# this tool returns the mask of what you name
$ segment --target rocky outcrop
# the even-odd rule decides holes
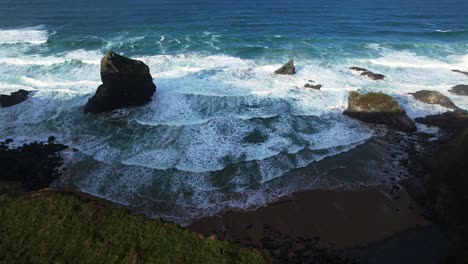
[[[26,100],[27,99],[30,92],[31,91],[22,90],[21,88],[21,90],[14,92],[9,95],[3,95],[5,94],[0,95],[0,103],[1,107],[7,107],[15,105],[20,103]]]
[[[156,90],[156,86],[153,82],[149,67],[141,61],[130,59],[111,52],[107,52],[101,61],[101,77],[103,84],[99,86],[95,94],[88,102],[85,107],[84,111],[93,113],[106,112],[121,108],[137,106],[143,105],[149,102]]]
[[[353,91],[349,93],[348,102],[348,108],[344,112],[344,114],[368,123],[383,124],[400,131],[410,133],[416,131],[416,127],[413,121],[407,116],[406,112],[402,109],[394,98],[388,95],[381,93],[358,94],[360,93]]]
[[[349,69],[360,72],[362,76],[366,76],[373,80],[382,80],[386,77],[382,74],[377,74],[370,71],[364,68],[358,67],[352,67]]]
[[[284,75],[291,75],[295,74],[295,66],[292,59],[287,63],[285,64],[280,68],[278,69],[273,73],[277,74]]]
[[[468,72],[463,71],[454,69],[454,70],[451,71],[454,72],[455,72],[463,74],[467,76],[468,76]]]
[[[453,87],[448,91],[451,93],[457,95],[464,96],[468,96],[468,85],[457,85]]]
[[[8,140],[4,142],[0,143],[0,180],[5,181],[20,182],[24,190],[29,191],[37,190],[48,187],[52,181],[56,180],[60,175],[59,167],[63,164],[63,159],[60,155],[59,152],[67,148],[67,146],[53,143],[54,138],[51,137],[48,144],[35,142],[15,148],[9,148],[8,146],[13,140]]]
[[[414,93],[410,93],[414,98],[422,102],[429,104],[435,104],[440,105],[447,108],[454,109],[458,109],[458,107],[446,96],[436,91],[422,90]]]
[[[456,111],[451,111],[440,114],[417,118],[414,120],[423,124],[432,126],[436,126],[442,129],[450,132],[454,132],[459,131],[463,129],[468,128],[468,112],[463,110],[454,110]]]
[[[322,85],[318,84],[316,85],[308,83],[307,82],[304,86],[304,88],[309,88],[319,90],[321,89]]]

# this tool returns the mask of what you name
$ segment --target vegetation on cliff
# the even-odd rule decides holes
[[[33,193],[14,196],[7,194],[0,194],[0,244],[0,263],[7,263],[262,263],[266,261],[259,252],[213,238],[204,238],[181,228],[174,224],[161,221],[148,219],[142,215],[131,215],[127,210],[116,208],[111,205],[90,197],[58,191],[45,190]]]

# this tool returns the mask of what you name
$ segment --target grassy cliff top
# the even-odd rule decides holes
[[[212,238],[203,238],[174,224],[156,220],[149,219],[141,215],[131,215],[126,210],[107,205],[90,198],[84,198],[78,195],[64,192],[48,190],[19,196],[0,194],[0,263],[262,263],[266,261],[259,252]]]

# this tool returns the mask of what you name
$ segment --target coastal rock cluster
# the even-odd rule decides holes
[[[58,179],[61,174],[59,168],[63,163],[63,159],[60,152],[68,148],[67,146],[54,143],[55,137],[50,137],[47,143],[41,143],[35,142],[14,148],[9,148],[9,145],[14,141],[10,139],[0,143],[0,166],[1,170],[0,177],[0,181],[9,181],[21,183],[22,187],[25,191],[30,191],[37,190],[48,187],[52,181]]]

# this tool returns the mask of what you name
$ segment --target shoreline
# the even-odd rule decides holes
[[[320,246],[343,249],[363,247],[382,241],[407,230],[423,227],[430,226],[431,222],[423,216],[422,210],[406,191],[401,190],[399,199],[391,198],[391,190],[384,186],[378,187],[367,187],[357,190],[312,190],[298,192],[287,198],[259,208],[255,210],[229,211],[222,214],[198,220],[187,227],[191,230],[206,235],[215,234],[225,239],[247,244],[260,245],[262,240],[265,236],[264,227],[269,226],[275,232],[279,232],[290,237],[320,238]],[[353,230],[348,229],[352,226]]]

